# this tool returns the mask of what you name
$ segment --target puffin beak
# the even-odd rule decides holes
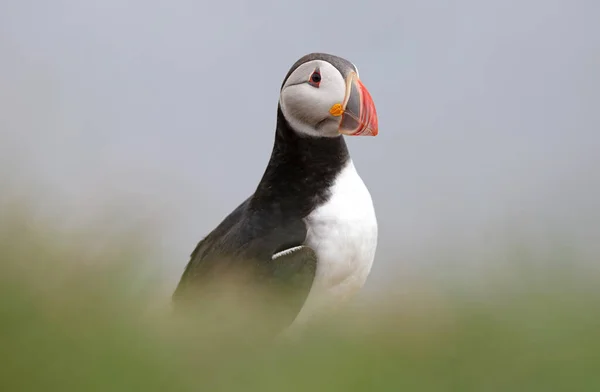
[[[366,88],[358,78],[357,74],[353,72],[347,77],[346,84],[346,92],[344,102],[342,106],[343,110],[342,117],[340,122],[339,133],[352,136],[376,136],[378,133],[378,119],[374,103],[370,94]]]

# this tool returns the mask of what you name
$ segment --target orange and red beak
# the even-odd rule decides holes
[[[346,81],[346,95],[342,106],[343,110],[342,117],[340,122],[339,131],[342,134],[352,136],[376,136],[378,133],[378,119],[374,103],[370,94],[354,72],[351,72]]]

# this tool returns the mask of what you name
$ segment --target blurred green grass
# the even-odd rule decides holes
[[[0,390],[7,391],[373,391],[600,391],[600,290],[597,278],[575,252],[555,251],[548,256],[551,260],[517,249],[507,251],[513,267],[493,270],[475,290],[422,281],[398,290],[394,289],[336,315],[328,323],[311,328],[299,340],[268,342],[256,338],[251,329],[232,331],[224,326],[234,321],[177,317],[170,311],[168,293],[157,289],[161,283],[160,272],[148,265],[154,251],[151,241],[142,232],[114,233],[112,226],[99,224],[88,230],[68,230],[41,218],[23,203],[2,203],[0,219]],[[228,304],[224,313],[243,313],[244,305]]]

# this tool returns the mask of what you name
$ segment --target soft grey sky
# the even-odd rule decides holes
[[[520,230],[542,240],[558,229],[581,240],[582,249],[598,249],[600,222],[600,3],[596,1],[398,1],[245,2],[74,0],[38,1],[0,0],[0,164],[19,173],[15,181],[43,184],[44,192],[36,196],[48,210],[67,210],[71,218],[83,218],[114,198],[132,201],[131,215],[161,219],[162,261],[177,279],[197,241],[253,191],[267,163],[272,145],[279,86],[289,67],[301,56],[312,51],[324,51],[343,56],[356,64],[377,105],[380,121],[379,137],[347,139],[357,168],[371,191],[380,222],[379,252],[370,282],[383,282],[395,272],[439,262],[434,253],[446,249],[493,246],[496,227],[511,233],[515,221]]]

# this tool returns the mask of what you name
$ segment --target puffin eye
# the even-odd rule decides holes
[[[321,75],[319,70],[317,68],[311,75],[308,83],[315,87],[319,87],[321,79]]]

